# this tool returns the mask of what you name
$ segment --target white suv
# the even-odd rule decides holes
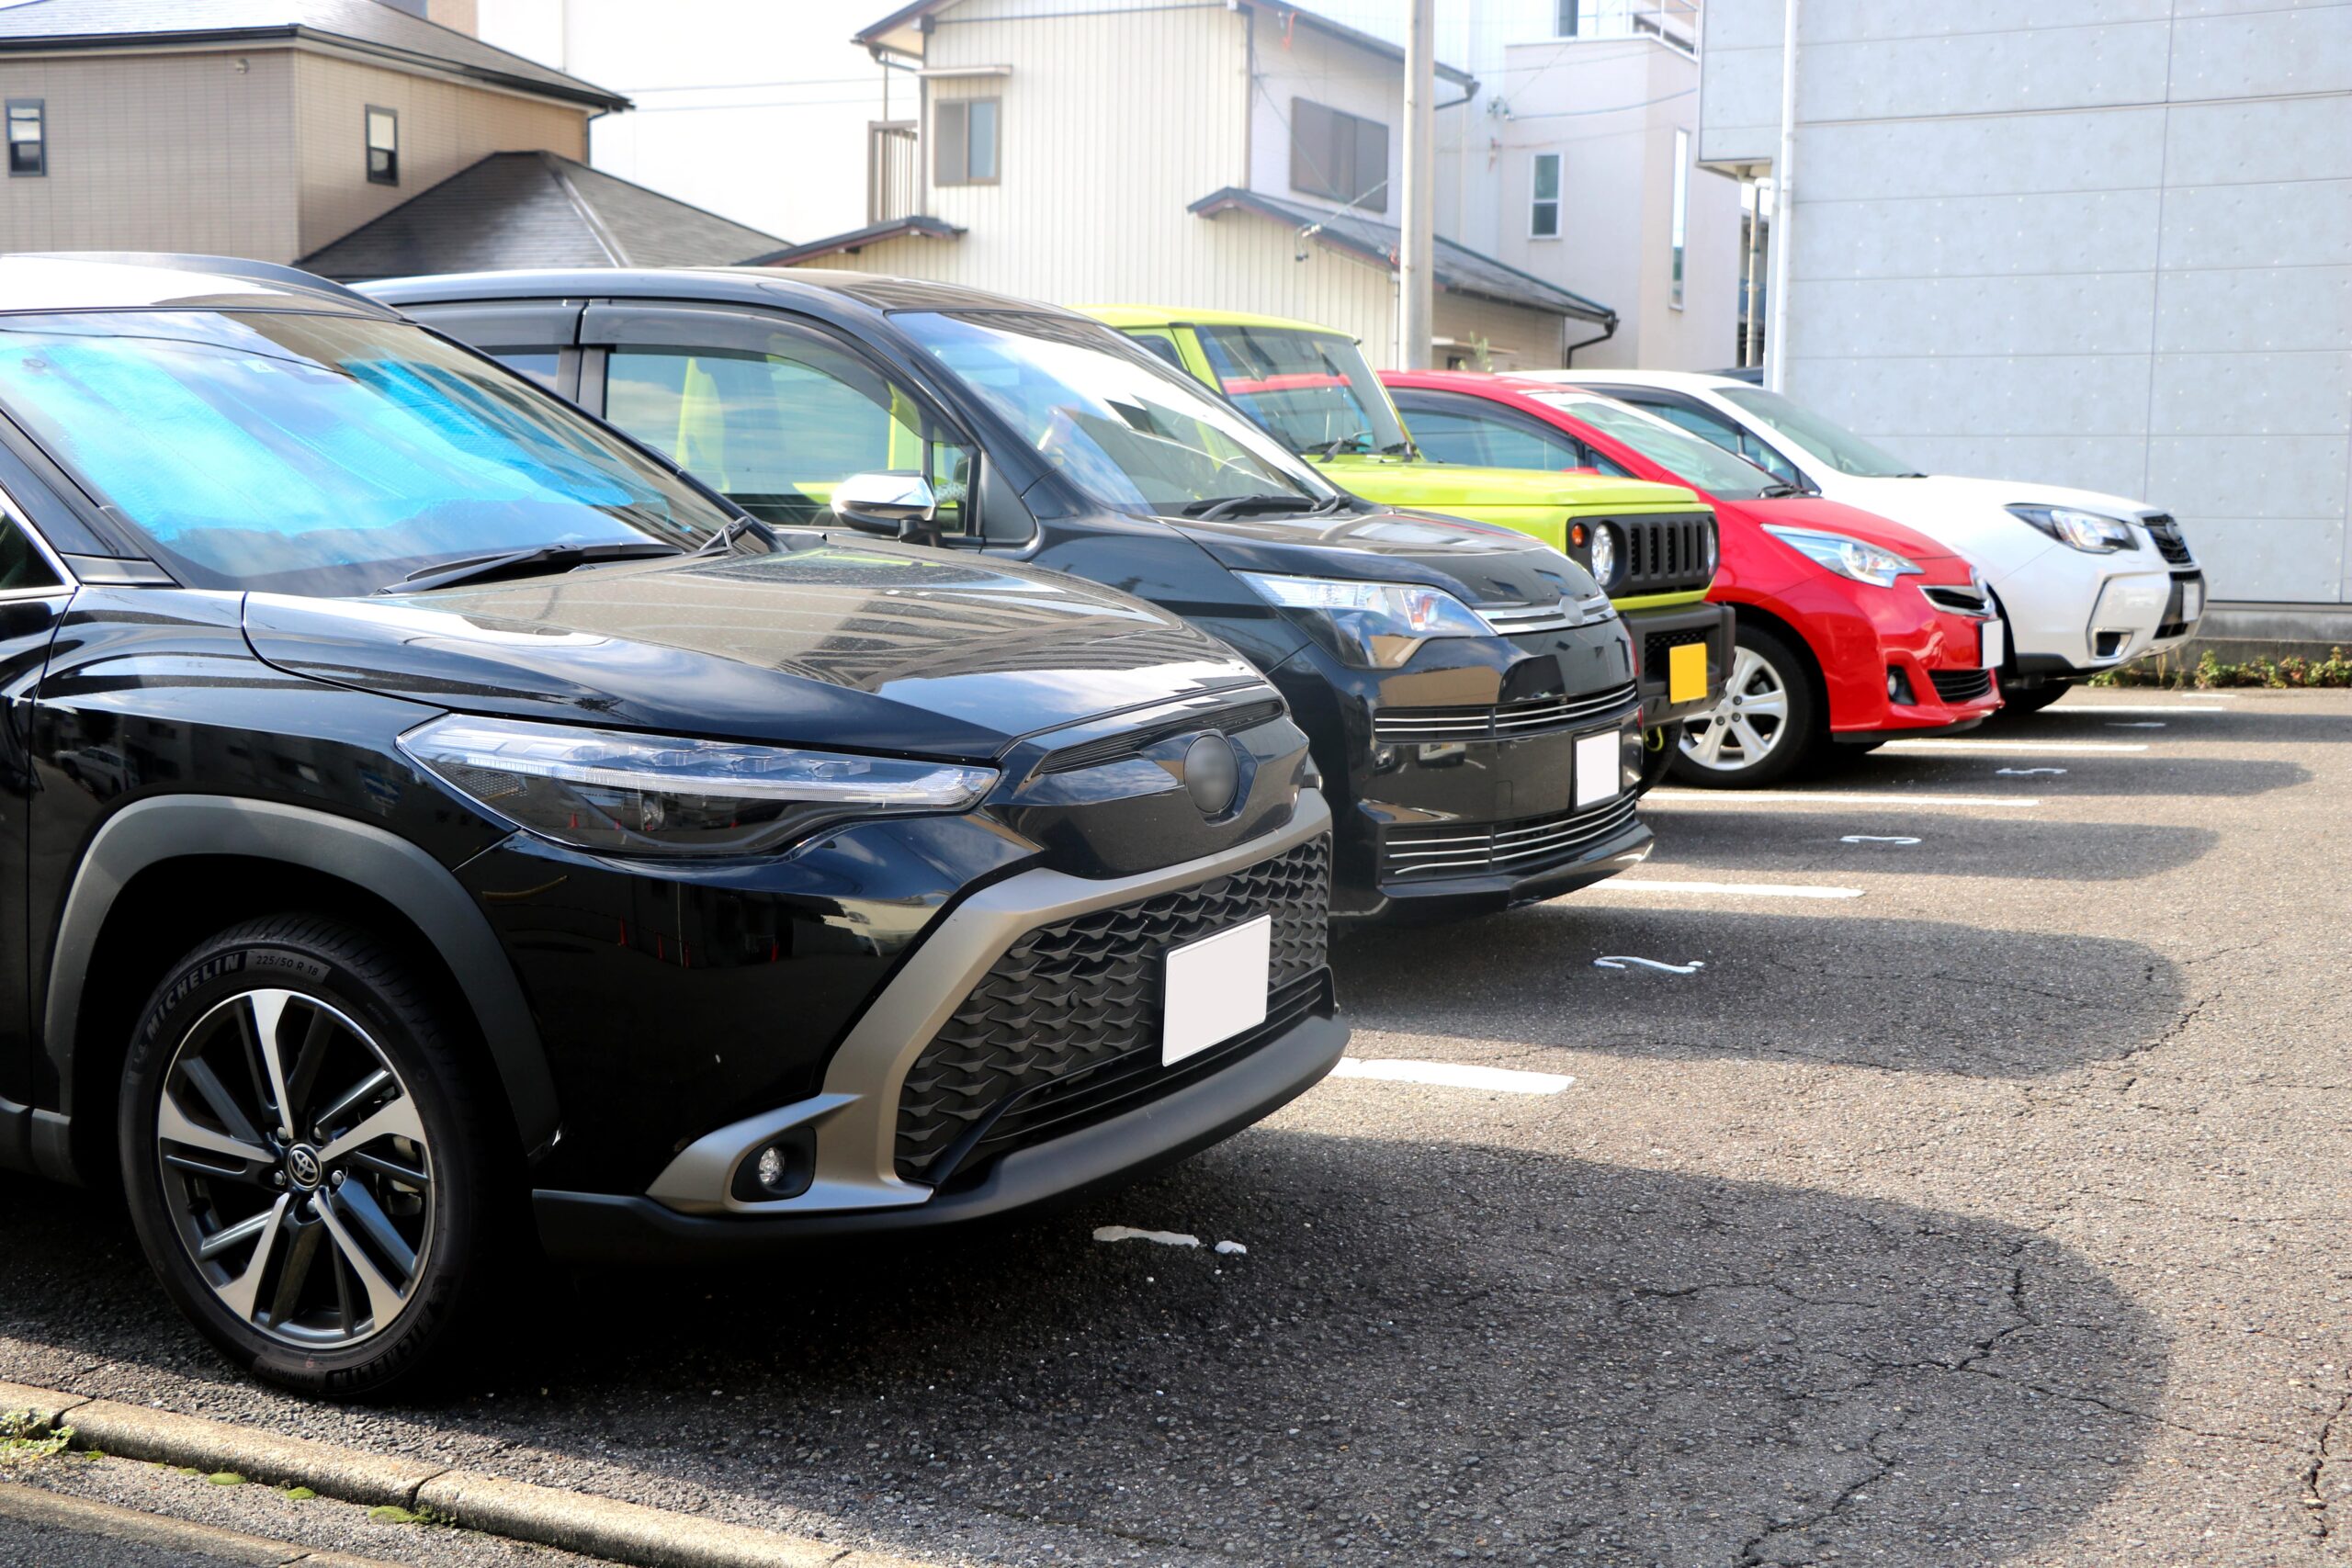
[[[1741,378],[1701,373],[1599,369],[1517,373],[1567,383],[1629,401],[1708,439],[1782,479],[1908,525],[1953,547],[1990,582],[2008,626],[2010,655],[2001,681],[2007,704],[2024,712],[2048,705],[2081,678],[2182,644],[2193,634],[2204,610],[2205,581],[2175,519],[2143,502],[2052,486],[1923,473],[1808,409]]]

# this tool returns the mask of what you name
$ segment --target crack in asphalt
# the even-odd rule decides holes
[[[2337,1443],[2337,1430],[2352,1414],[2352,1388],[2348,1388],[2322,1426],[2313,1443],[2312,1457],[2302,1476],[2303,1502],[2317,1539],[2324,1542],[2333,1536],[2331,1507],[2324,1490],[2328,1472],[2341,1451]]]

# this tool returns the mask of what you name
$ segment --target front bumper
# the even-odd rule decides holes
[[[2097,556],[2055,546],[1991,584],[2009,627],[2011,655],[2007,672],[2028,678],[2080,678],[2177,647],[2193,636],[2203,612],[2207,584],[2187,546],[2173,538],[2164,552],[2151,543],[2137,550]]]
[[[1318,795],[1306,791],[1289,825],[1211,856],[1148,873],[1102,880],[1033,867],[968,895],[925,933],[833,1052],[816,1092],[706,1133],[678,1152],[639,1195],[541,1190],[534,1194],[548,1249],[567,1257],[626,1256],[649,1235],[668,1236],[685,1252],[741,1247],[724,1236],[757,1236],[764,1241],[923,1224],[1003,1212],[1068,1191],[1057,1171],[1089,1188],[1190,1152],[1306,1089],[1328,1071],[1344,1041],[1325,973],[1238,1056],[1158,1069],[1175,1087],[1160,1094],[1148,1077],[1117,1102],[1129,1108],[1001,1156],[971,1183],[948,1191],[900,1175],[900,1101],[919,1057],[1013,944],[1034,930],[1163,895],[1186,892],[1285,856],[1329,832],[1330,812]],[[790,1196],[768,1198],[744,1181],[745,1168],[768,1147],[787,1148],[808,1165],[803,1183]],[[1247,1089],[1217,1087],[1227,1076],[1246,1070]],[[1105,1143],[1098,1130],[1123,1125],[1126,1136]]]
[[[1626,610],[1620,612],[1636,647],[1642,726],[1650,728],[1705,715],[1721,701],[1733,656],[1734,615],[1726,604],[1702,604]],[[1686,681],[1677,690],[1673,649],[1690,646],[1702,648],[1705,661],[1695,694]]]
[[[1891,589],[1856,582],[1824,572],[1799,581],[1758,604],[1800,630],[1815,658],[1828,701],[1828,729],[1833,739],[1954,732],[1978,725],[2000,705],[1996,672],[1984,667],[1983,637],[1994,621],[1941,608],[1926,598],[1916,580],[1906,578]]]
[[[1635,865],[1649,853],[1650,833],[1634,814],[1640,768],[1639,703],[1625,626],[1616,620],[1509,638],[1432,640],[1400,671],[1348,668],[1314,645],[1268,672],[1306,732],[1334,802],[1333,915],[1343,918],[1438,919],[1476,915],[1557,896]],[[1606,795],[1576,787],[1580,743],[1589,782],[1605,740],[1617,775]]]

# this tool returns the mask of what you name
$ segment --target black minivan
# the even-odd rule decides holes
[[[769,524],[863,529],[936,546],[954,558],[1020,559],[1115,586],[1173,611],[1241,651],[1280,688],[1312,741],[1336,814],[1335,914],[1469,915],[1562,894],[1641,862],[1651,840],[1634,807],[1641,757],[1634,646],[1605,594],[1571,559],[1518,533],[1381,508],[1348,494],[1210,390],[1091,317],[957,287],[840,271],[741,269],[489,273],[370,283],[364,291],[526,372],[667,455]]]
[[[1277,691],[1229,649],[1145,603],[1005,560],[764,525],[544,389],[345,289],[285,268],[193,258],[0,257],[0,824],[1,1166],[123,1189],[140,1239],[171,1296],[231,1358],[270,1379],[328,1394],[368,1393],[434,1360],[531,1231],[560,1258],[644,1260],[744,1254],[820,1235],[932,1227],[1082,1192],[1194,1150],[1261,1117],[1326,1075],[1344,1046],[1325,959],[1329,816]]]

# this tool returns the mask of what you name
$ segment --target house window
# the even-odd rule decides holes
[[[399,185],[398,122],[396,111],[370,106],[365,109],[367,163],[367,178],[370,183]]]
[[[41,176],[46,174],[45,101],[40,99],[10,99],[6,101],[6,123],[8,162],[6,170],[10,175]]]
[[[1529,234],[1535,238],[1552,238],[1559,236],[1561,153],[1535,153],[1532,163],[1532,174]]]
[[[1670,305],[1679,310],[1684,304],[1688,185],[1690,158],[1690,135],[1687,130],[1677,129],[1674,139],[1674,163],[1670,227]]]
[[[1292,99],[1290,185],[1297,192],[1326,197],[1366,211],[1384,212],[1388,209],[1387,181],[1389,130],[1385,123],[1355,116],[1301,98]]]
[[[936,152],[934,179],[941,186],[997,183],[1000,177],[999,134],[1001,113],[999,98],[950,99],[935,105]]]
[[[1597,30],[1596,0],[1557,0],[1555,33],[1564,38],[1590,34]]]

